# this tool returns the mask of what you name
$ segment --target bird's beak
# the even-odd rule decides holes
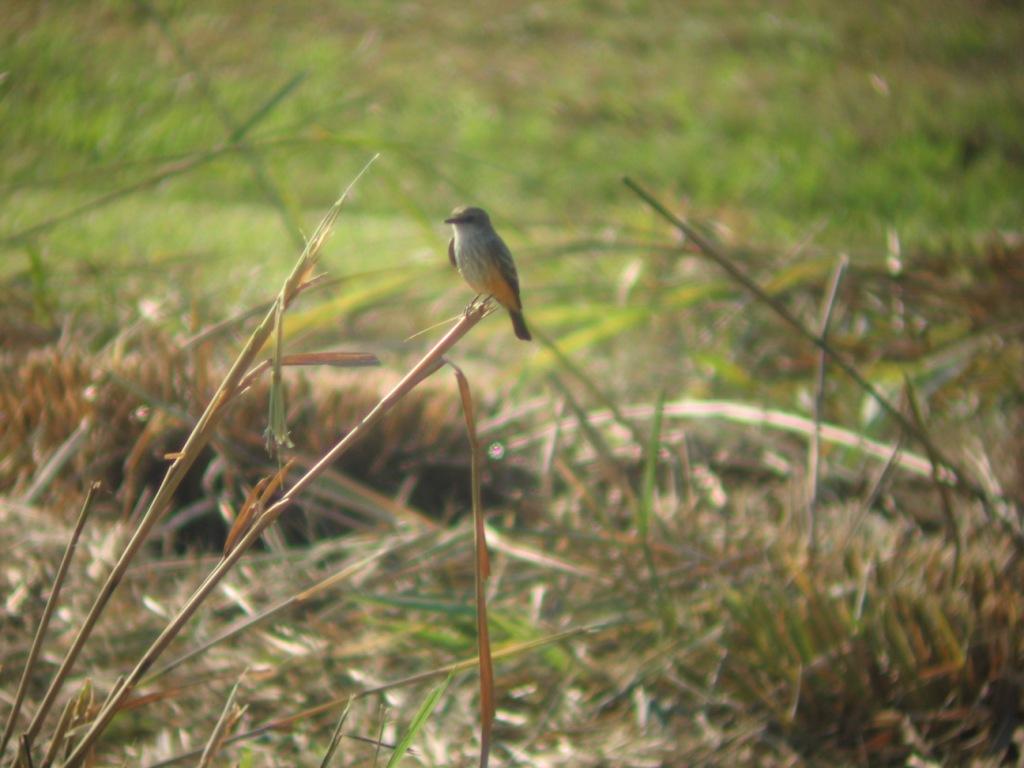
[[[462,220],[456,217],[451,217],[444,220],[444,223],[453,224],[459,223]]]

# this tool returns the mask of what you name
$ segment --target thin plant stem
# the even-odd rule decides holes
[[[275,311],[272,307],[252,334],[226,375],[168,470],[142,518],[100,590],[56,673],[27,731],[29,743],[37,736],[47,715],[95,625],[135,556],[141,548],[151,530],[166,512],[178,487],[212,436],[225,406],[238,391],[239,384],[268,339],[273,327]],[[349,186],[320,223],[284,284],[283,295],[293,298],[301,291],[303,282],[313,267],[317,254],[325,241],[350,190]],[[359,180],[361,173],[351,184]]]
[[[4,753],[26,694],[28,682],[35,667],[50,620],[54,611],[79,539],[85,525],[95,497],[101,487],[100,482],[94,482],[89,488],[56,574],[24,667],[13,705],[9,714],[3,735],[0,739],[0,758]]]
[[[36,474],[29,488],[21,498],[21,503],[28,505],[35,503],[61,470],[78,452],[88,436],[93,425],[91,419],[86,416],[72,433],[57,449]]]
[[[542,332],[538,330],[536,334],[538,341],[552,353],[556,359],[592,396],[612,413],[616,421],[628,430],[639,447],[646,445],[647,439],[640,428],[621,412],[614,398],[595,383],[595,378],[584,371],[569,357],[561,350],[555,342]]]
[[[321,763],[321,768],[328,768],[339,745],[343,734],[342,729],[350,711],[354,699],[350,697],[347,704],[339,717],[338,721],[332,734],[331,740]]]
[[[817,552],[817,506],[819,497],[821,428],[824,406],[826,372],[828,357],[824,350],[819,349],[815,381],[815,395],[813,409],[814,430],[811,436],[808,460],[809,485],[807,507],[807,543],[809,556],[813,559]],[[848,264],[848,259],[844,254],[839,260],[833,272],[828,291],[824,300],[819,328],[819,337],[826,343],[838,289]]]
[[[66,762],[67,768],[75,768],[82,765],[94,743],[116,714],[125,698],[173,640],[214,589],[265,531],[296,499],[312,483],[342,455],[367,434],[387,412],[414,388],[444,364],[443,356],[492,309],[485,303],[465,314],[460,320],[355,427],[342,438],[275,503],[262,512],[245,534],[214,568],[142,656],[119,689],[112,694]],[[273,310],[265,321],[269,329],[273,321]]]
[[[227,731],[240,718],[245,708],[236,708],[235,702],[240,684],[248,669],[246,669],[232,688],[224,705],[220,716],[205,746],[199,761],[197,768],[209,768],[223,746]]]
[[[693,227],[670,211],[648,191],[627,176],[623,182],[657,213],[675,227],[735,280],[807,340],[824,352],[905,431],[928,449],[930,455],[952,475],[955,486],[977,499],[989,510],[991,505],[989,496],[983,488],[971,479],[967,473],[944,455],[934,444],[927,432],[905,415],[859,372],[856,367],[834,348],[800,321],[781,301],[770,295],[733,262],[727,255]]]
[[[449,361],[455,373],[460,393],[471,452],[471,493],[474,528],[474,571],[479,669],[481,727],[480,768],[488,768],[492,730],[496,707],[496,699],[492,656],[488,625],[486,598],[486,582],[490,575],[490,564],[487,545],[485,523],[481,498],[481,451],[477,431],[474,405],[468,379],[460,368]]]
[[[950,586],[955,585],[959,578],[962,544],[960,527],[953,509],[948,487],[940,481],[939,469],[940,461],[939,457],[932,453],[931,449],[927,443],[925,447],[931,464],[931,476],[939,494],[948,537],[953,542],[954,554],[953,566],[950,573]],[[923,427],[923,416],[914,390],[908,377],[905,377],[905,389],[910,412],[915,422]]]

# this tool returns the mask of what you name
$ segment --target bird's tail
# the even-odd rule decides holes
[[[524,317],[521,311],[513,310],[509,310],[515,335],[520,339],[526,341],[530,341],[532,337],[526,325]]]

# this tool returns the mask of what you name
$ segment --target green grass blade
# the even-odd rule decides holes
[[[649,532],[650,518],[653,513],[654,500],[657,477],[657,467],[660,449],[660,439],[665,399],[663,390],[659,392],[655,407],[651,431],[648,442],[643,472],[642,499],[638,508],[637,519],[637,532],[639,537],[646,542]]]
[[[455,675],[453,670],[441,684],[434,688],[423,702],[406,731],[398,743],[387,764],[387,768],[397,766],[408,750],[411,744],[439,702]]]

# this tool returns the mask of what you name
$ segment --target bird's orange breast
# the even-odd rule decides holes
[[[484,281],[485,292],[491,294],[502,305],[507,308],[521,309],[521,302],[510,282],[506,279],[499,267],[495,264],[488,269]]]

